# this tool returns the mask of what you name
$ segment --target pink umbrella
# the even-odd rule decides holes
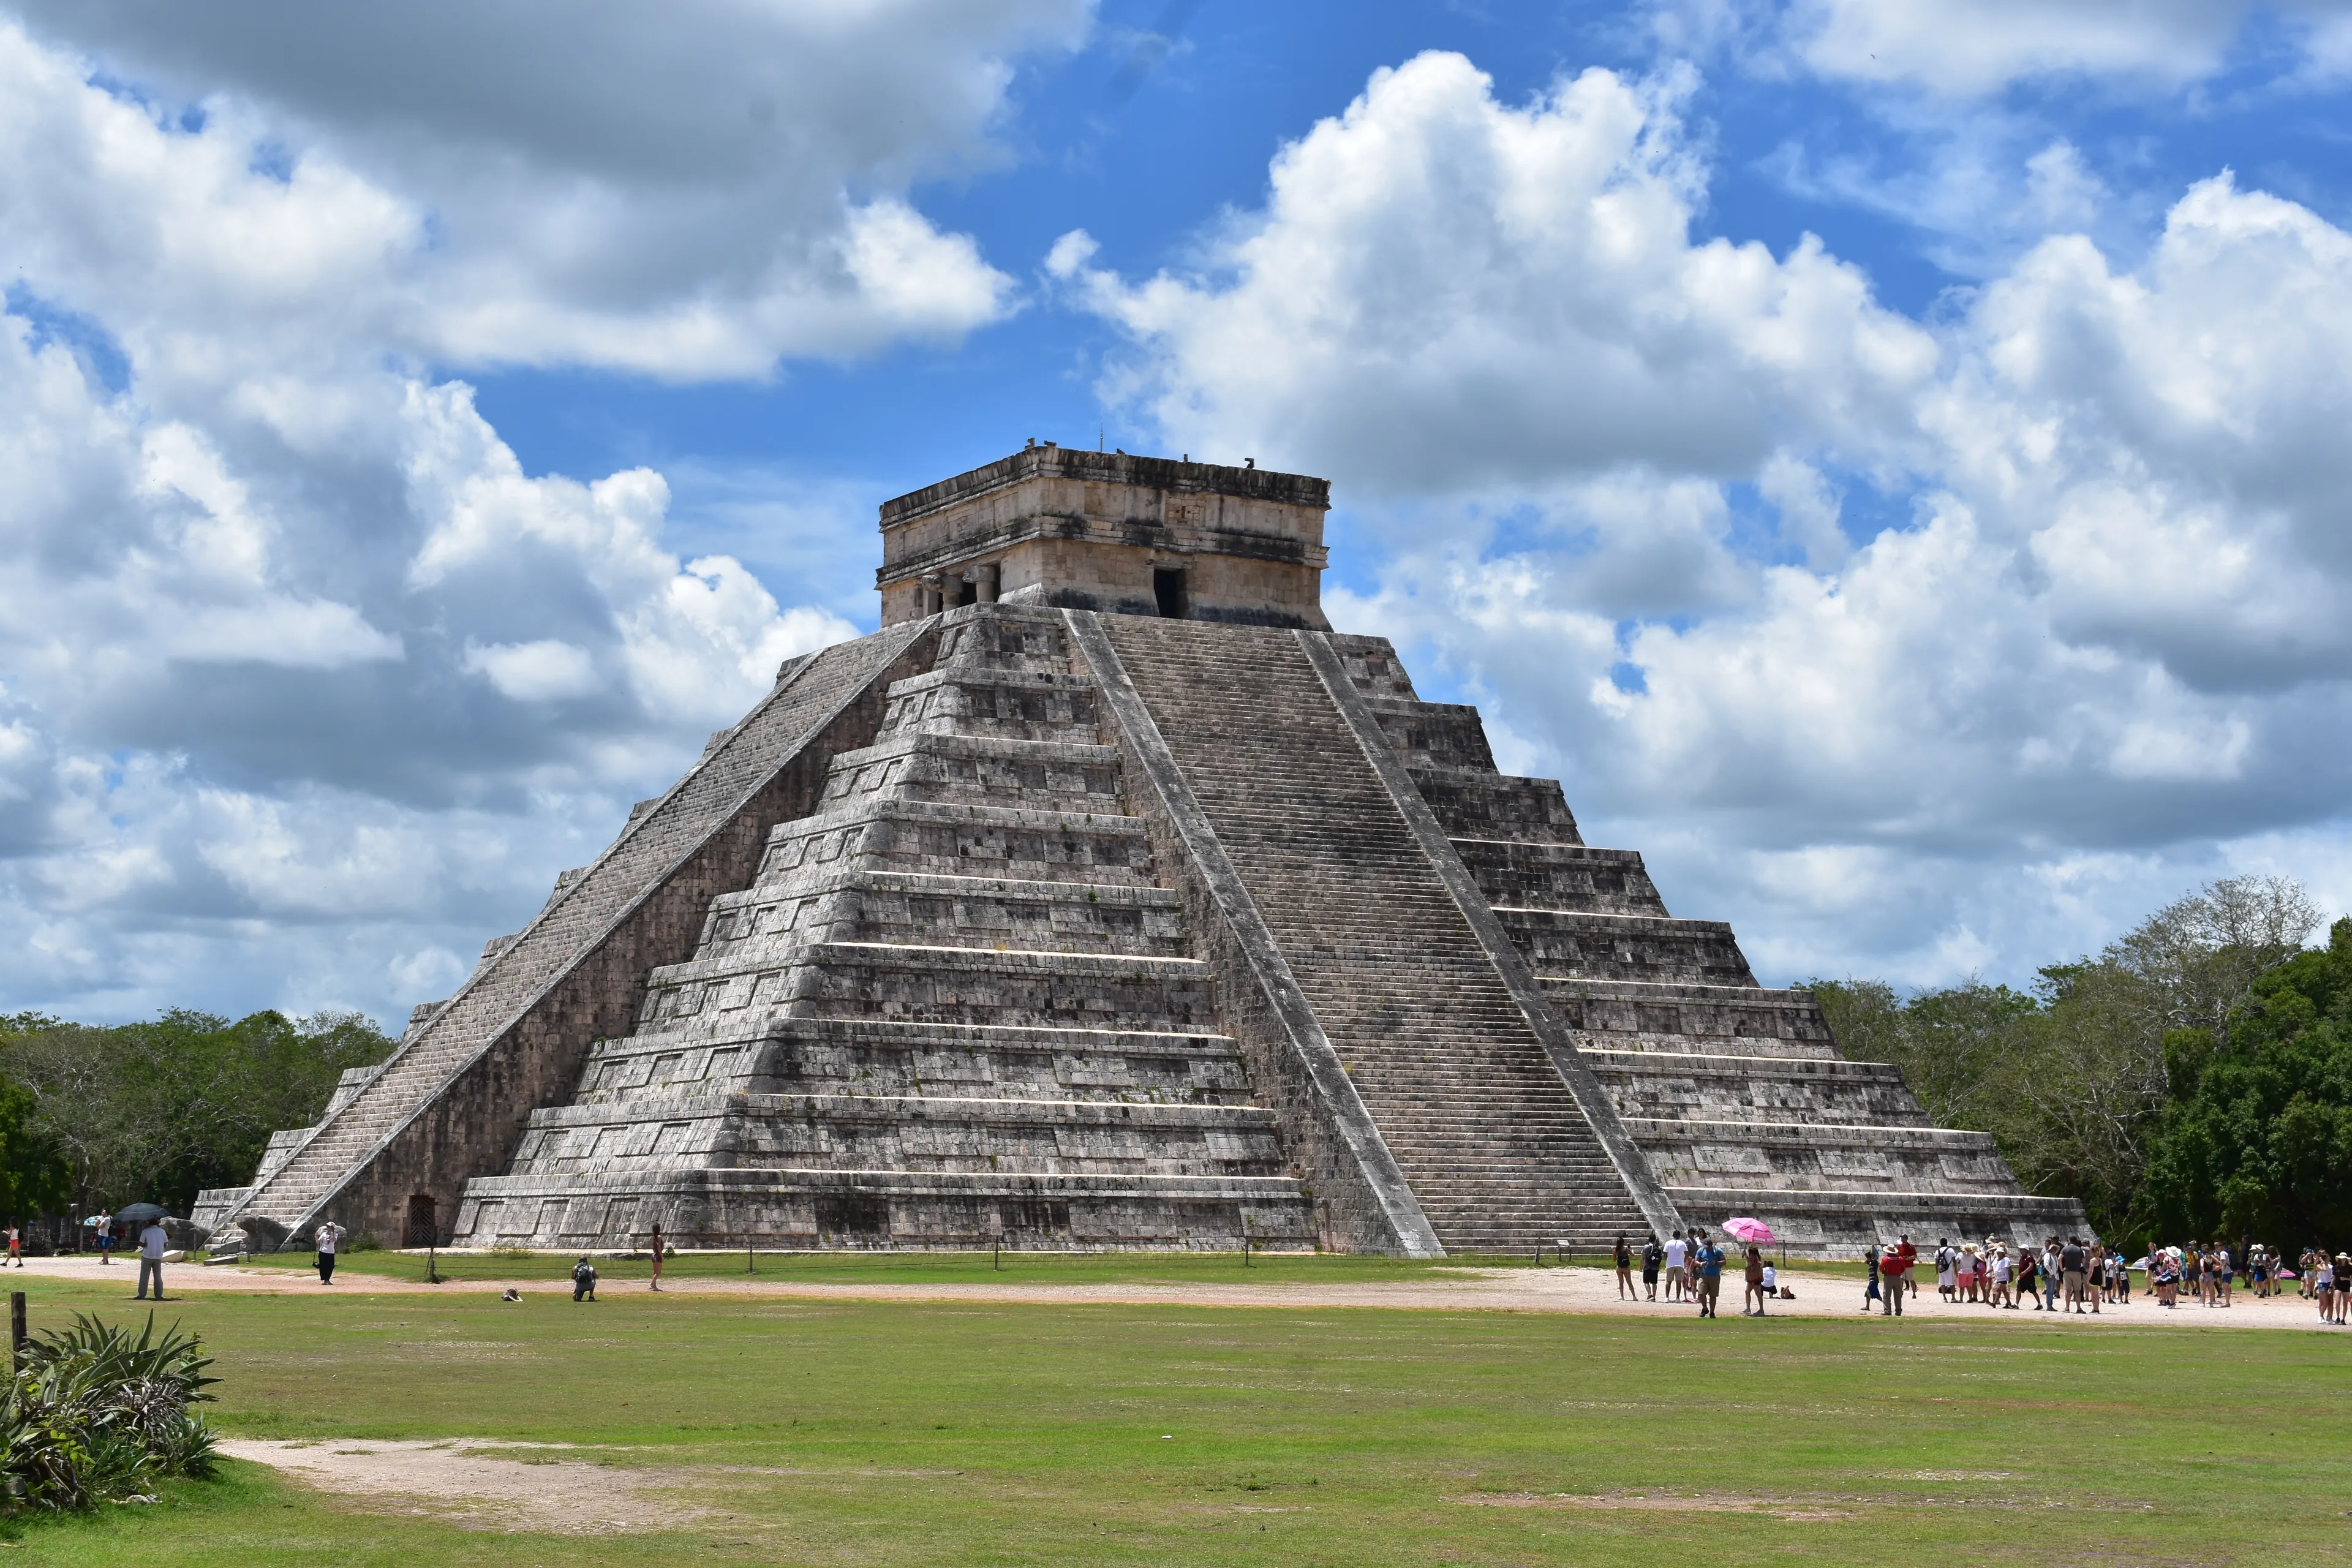
[[[1734,1217],[1724,1223],[1723,1230],[1741,1241],[1760,1245],[1772,1243],[1778,1239],[1770,1227],[1759,1220],[1750,1217]]]

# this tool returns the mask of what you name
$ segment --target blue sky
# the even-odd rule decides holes
[[[438,995],[755,697],[781,657],[872,626],[876,504],[1037,437],[1297,467],[1333,479],[1334,618],[1399,640],[1427,695],[1480,700],[1508,766],[1563,777],[1591,840],[1643,848],[1676,913],[1733,919],[1764,977],[2025,978],[2215,875],[2295,875],[2333,910],[2352,905],[2348,413],[2352,413],[2352,5],[2000,0],[1705,0],[1553,6],[898,0],[588,8],[560,36],[518,7],[426,4],[395,19],[260,3],[226,13],[25,0],[0,7],[0,1005],[110,1020],[168,1006],[363,1008],[389,1021]]]

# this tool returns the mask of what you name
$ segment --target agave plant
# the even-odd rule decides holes
[[[14,1506],[66,1510],[142,1494],[163,1476],[208,1476],[215,1467],[215,1434],[188,1406],[214,1397],[203,1390],[217,1381],[205,1374],[210,1363],[194,1339],[173,1326],[158,1335],[152,1313],[135,1338],[125,1329],[79,1314],[72,1328],[42,1335],[26,1345],[0,1416],[0,1487]]]

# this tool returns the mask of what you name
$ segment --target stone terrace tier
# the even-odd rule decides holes
[[[1528,962],[1662,1186],[1688,1222],[1714,1230],[1734,1215],[1762,1218],[1799,1253],[1843,1256],[1897,1236],[1995,1235],[2038,1241],[2052,1232],[2087,1233],[2078,1205],[2024,1194],[1987,1134],[1935,1129],[1894,1067],[1843,1061],[1811,993],[1759,987],[1727,924],[1672,919],[1635,852],[1583,847],[1554,784],[1498,774],[1475,708],[1418,701],[1395,653],[1382,639],[1331,636],[1328,640],[1497,918]]]
[[[1235,1043],[1221,1031],[1216,979],[1190,948],[1181,902],[1158,882],[1150,837],[1125,805],[1119,752],[1102,742],[1094,682],[1072,670],[1060,615],[976,605],[943,616],[936,668],[891,684],[878,734],[834,756],[814,814],[773,826],[752,885],[712,899],[695,955],[651,971],[636,1034],[592,1047],[569,1102],[535,1111],[506,1175],[473,1180],[457,1226],[460,1241],[571,1247],[640,1244],[657,1222],[677,1245],[800,1247],[1171,1247],[1311,1246],[1316,1222],[1270,1113],[1255,1105]]]

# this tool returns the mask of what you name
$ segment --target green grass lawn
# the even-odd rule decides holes
[[[677,1253],[666,1260],[666,1279],[763,1279],[844,1283],[1150,1284],[1232,1283],[1255,1286],[1303,1280],[1351,1283],[1465,1275],[1464,1268],[1535,1267],[1528,1257],[1429,1260],[1302,1253],[1255,1253],[1246,1262],[1239,1253],[1034,1252],[828,1252],[747,1254],[739,1252]],[[519,1251],[440,1256],[433,1261],[439,1273],[451,1281],[535,1279],[567,1282],[577,1254]],[[428,1261],[423,1253],[370,1250],[340,1257],[336,1278],[356,1275],[423,1281]],[[640,1288],[650,1279],[650,1259],[592,1254],[601,1279],[625,1288]],[[251,1258],[246,1267],[308,1273],[315,1268],[312,1254],[292,1252]],[[1559,1266],[1547,1254],[1545,1268]]]
[[[2095,1333],[2027,1322],[1580,1318],[1471,1312],[795,1301],[614,1291],[583,1306],[551,1288],[512,1306],[460,1285],[441,1295],[194,1296],[169,1306],[220,1358],[219,1425],[238,1435],[331,1439],[468,1436],[614,1446],[564,1457],[618,1466],[696,1467],[720,1519],[683,1531],[572,1539],[465,1530],[309,1492],[241,1464],[222,1483],[174,1485],[158,1506],[12,1528],[9,1562],[141,1564],[769,1563],[1742,1563],[1948,1552],[2052,1564],[2340,1560],[2352,1519],[2352,1452],[2329,1420],[2347,1381],[2346,1340],[2313,1333],[2154,1328]],[[1796,1514],[1561,1507],[1557,1493],[1761,1499]],[[131,1303],[77,1281],[28,1280],[37,1327],[80,1307],[129,1315]],[[1373,1260],[1266,1260],[1301,1274]]]

